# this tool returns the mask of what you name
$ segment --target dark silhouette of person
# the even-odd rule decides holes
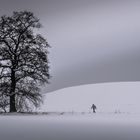
[[[93,111],[93,113],[97,113],[96,112],[95,110],[98,108],[93,104],[92,104],[91,108]]]

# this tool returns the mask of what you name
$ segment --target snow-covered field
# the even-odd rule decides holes
[[[93,103],[98,107],[97,112],[110,113],[130,113],[135,114],[139,113],[140,115],[140,82],[119,82],[117,83],[113,83],[93,84],[85,85],[67,88],[56,91],[46,94],[44,104],[41,108],[41,111],[50,111],[71,112],[91,112],[91,106]]]
[[[48,113],[32,114],[0,114],[0,140],[140,140],[140,100],[140,82],[123,82],[121,83],[109,83],[103,84],[87,85],[75,87],[68,88],[49,93],[46,95],[44,105],[38,111],[42,112],[48,111]],[[92,102],[98,107],[97,113],[93,114],[90,109]]]
[[[140,140],[140,115],[112,114],[99,113],[95,114],[65,114],[61,115],[59,114],[37,115],[15,115],[17,114],[11,115],[1,115],[0,118],[0,140]]]

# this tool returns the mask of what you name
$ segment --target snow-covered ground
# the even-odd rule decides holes
[[[67,88],[56,91],[46,94],[44,104],[41,108],[41,111],[54,111],[67,112],[91,112],[91,106],[93,103],[98,107],[97,112],[112,113],[130,113],[135,114],[140,113],[140,82],[120,82],[116,83],[111,83],[95,84],[85,85]]]
[[[17,114],[11,115],[1,115],[0,118],[0,140],[140,140],[140,132],[139,134],[140,126],[140,115],[124,114],[112,114],[99,113],[95,114],[65,114],[61,115],[59,114],[37,115],[15,115]]]
[[[139,103],[140,95],[140,82],[122,82],[120,83],[111,83],[101,84],[87,85],[75,87],[68,88],[53,92],[46,95],[44,104],[39,111],[42,112],[48,111],[47,113],[33,114],[0,114],[0,140],[140,140],[140,101]],[[98,109],[96,113],[93,114],[90,109],[92,103],[96,104]]]

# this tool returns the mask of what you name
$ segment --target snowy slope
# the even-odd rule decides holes
[[[58,111],[66,111],[83,112],[91,112],[90,108],[93,102],[97,107],[98,108],[97,112],[108,113],[116,113],[114,112],[121,113],[140,113],[140,82],[119,82],[117,83],[112,83],[94,84],[71,87],[59,90],[49,93],[45,95],[44,105],[42,106],[40,110],[43,111],[51,111],[49,112]]]
[[[85,85],[76,87],[72,87],[60,90],[47,94],[45,98],[44,104],[40,110],[41,111],[73,111],[77,112],[82,111],[87,112],[91,111],[90,108],[92,103],[96,104],[98,108],[98,112],[95,114],[85,114],[77,113],[71,114],[63,113],[53,113],[33,115],[34,114],[8,114],[0,115],[0,140],[140,140],[140,132],[139,134],[140,126],[140,111],[139,107],[140,105],[139,101],[140,95],[140,82],[126,82],[124,83],[111,83],[99,84]],[[114,114],[115,110],[119,110],[121,113]]]

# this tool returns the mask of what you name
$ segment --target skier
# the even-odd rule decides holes
[[[98,108],[93,104],[92,103],[91,109],[93,109],[93,113],[97,113],[94,111]]]

